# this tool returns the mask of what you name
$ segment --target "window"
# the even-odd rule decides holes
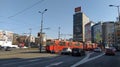
[[[60,42],[59,45],[61,46],[65,46],[65,42]]]

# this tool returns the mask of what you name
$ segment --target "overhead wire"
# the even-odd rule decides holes
[[[21,11],[16,13],[16,14],[10,16],[7,18],[11,18],[16,16],[24,12],[29,9],[30,9],[35,6],[38,5],[38,4],[43,2],[45,0],[41,0],[32,5],[26,8]]]

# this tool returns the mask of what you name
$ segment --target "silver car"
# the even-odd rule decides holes
[[[101,52],[103,50],[99,47],[98,47],[94,49],[94,52]]]
[[[63,51],[62,49],[61,54],[71,54],[72,50],[69,48],[63,48]]]

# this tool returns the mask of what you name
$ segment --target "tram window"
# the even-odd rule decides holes
[[[65,46],[65,42],[60,42],[59,45],[64,46]]]
[[[54,45],[54,42],[48,41],[47,41],[46,45]]]
[[[71,42],[67,45],[70,46],[72,45],[72,42]]]
[[[74,45],[79,46],[80,46],[80,43],[77,43]]]

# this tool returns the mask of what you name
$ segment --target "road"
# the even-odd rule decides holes
[[[24,51],[16,51],[16,53],[11,54],[7,54],[5,58],[4,55],[0,55],[0,67],[97,67],[95,66],[100,67],[116,67],[120,66],[120,52],[116,52],[116,55],[114,56],[108,56],[104,55],[104,53],[87,52],[86,51],[87,55],[86,56],[76,57],[71,56],[67,55],[52,54],[46,53],[41,53],[34,51],[30,52],[32,51],[24,50],[26,51],[22,50]]]
[[[114,56],[108,56],[104,55],[99,58],[96,59],[85,63],[78,66],[76,67],[120,67],[120,52],[116,52],[116,55]]]

